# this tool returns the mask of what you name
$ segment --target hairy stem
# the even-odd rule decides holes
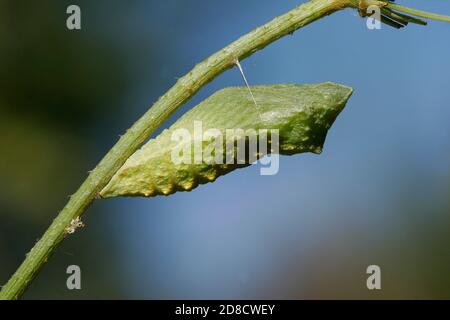
[[[143,142],[178,108],[191,98],[195,93],[221,73],[234,66],[235,62],[245,58],[280,38],[314,21],[343,8],[351,6],[354,0],[311,0],[243,36],[197,65],[187,74],[178,80],[175,85],[156,102],[120,139],[105,156],[91,173],[52,223],[43,236],[26,256],[25,260],[0,292],[0,299],[19,299],[56,248],[69,232],[68,227],[74,221],[83,215],[85,211],[116,172]]]

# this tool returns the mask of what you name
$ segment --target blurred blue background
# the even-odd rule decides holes
[[[383,298],[450,298],[450,89],[450,24],[432,22],[426,27],[412,25],[399,31],[385,26],[380,30],[369,30],[355,11],[345,9],[280,40],[242,62],[250,84],[337,82],[354,87],[354,95],[331,129],[322,155],[306,154],[281,158],[279,174],[260,177],[257,166],[236,171],[192,192],[148,199],[128,198],[96,201],[85,217],[86,228],[65,240],[31,287],[24,298],[109,298],[194,299],[232,298],[236,299]],[[257,26],[297,6],[302,1],[205,1],[99,1],[1,1],[0,6],[0,179],[0,283],[5,283],[30,249],[87,174],[130,125],[180,77],[201,60]],[[232,85],[243,85],[239,72],[233,68],[214,80],[172,116],[167,125],[216,90]],[[437,0],[402,0],[400,4],[450,15],[450,3]],[[68,31],[65,26],[67,5],[78,4],[82,12],[82,31]],[[82,291],[66,290],[66,266],[76,264],[82,268]],[[373,263],[382,269],[382,291],[366,290],[366,268]]]

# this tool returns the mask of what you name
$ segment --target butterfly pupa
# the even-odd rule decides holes
[[[173,139],[174,132],[181,130],[194,136],[195,123],[201,123],[203,132],[212,129],[225,135],[227,130],[238,128],[245,131],[250,129],[258,132],[277,130],[279,142],[278,154],[289,155],[306,152],[321,153],[328,130],[344,107],[352,93],[352,88],[329,82],[316,84],[285,84],[254,86],[251,89],[254,95],[258,97],[258,111],[254,107],[254,103],[246,87],[231,87],[220,90],[187,112],[171,126],[134,153],[117,172],[99,195],[104,198],[122,196],[145,196],[168,195],[180,191],[190,191],[199,185],[214,181],[218,177],[239,168],[247,166],[252,163],[220,163],[196,161],[193,151],[191,161],[177,163],[173,162],[173,150],[179,143]],[[194,139],[186,147],[194,151]],[[232,153],[238,153],[238,142],[233,147]],[[203,142],[200,146],[204,151],[209,145]],[[245,135],[236,138],[249,140]]]

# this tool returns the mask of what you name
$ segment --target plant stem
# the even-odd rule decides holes
[[[442,21],[446,22],[450,22],[450,18],[449,16],[432,13],[403,6],[391,3],[388,3],[387,6],[389,8],[400,11],[405,13],[410,14],[421,17],[430,19]]]
[[[45,263],[60,243],[68,233],[66,229],[74,219],[82,216],[85,211],[116,172],[143,142],[178,108],[191,98],[195,93],[221,73],[234,66],[237,60],[242,60],[280,38],[310,23],[345,7],[349,7],[354,0],[312,0],[252,31],[211,56],[196,66],[186,75],[178,80],[175,85],[156,102],[119,140],[94,169],[49,227],[43,236],[26,256],[25,260],[0,292],[0,299],[19,299]]]

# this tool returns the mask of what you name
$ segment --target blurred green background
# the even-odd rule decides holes
[[[86,228],[65,240],[24,297],[29,299],[128,298],[238,298],[329,298],[450,299],[450,122],[450,41],[450,24],[431,22],[428,27],[412,26],[402,30],[369,30],[355,12],[346,10],[320,21],[276,43],[242,62],[252,84],[335,81],[354,87],[355,93],[329,134],[323,154],[281,157],[280,174],[269,177],[259,176],[257,168],[243,169],[189,193],[150,199],[118,199],[97,201],[87,212]],[[0,282],[4,284],[77,187],[118,138],[167,89],[199,61],[255,27],[298,5],[300,1],[180,1],[0,1]],[[231,85],[243,85],[236,69],[225,72],[172,117],[168,123],[216,90]],[[367,291],[365,270],[372,263],[382,267],[382,291]],[[72,3],[82,7],[82,31],[71,31],[66,28],[66,7]],[[82,290],[69,291],[66,287],[66,268],[75,263],[82,269]],[[437,0],[405,1],[400,4],[450,14],[450,6]]]

